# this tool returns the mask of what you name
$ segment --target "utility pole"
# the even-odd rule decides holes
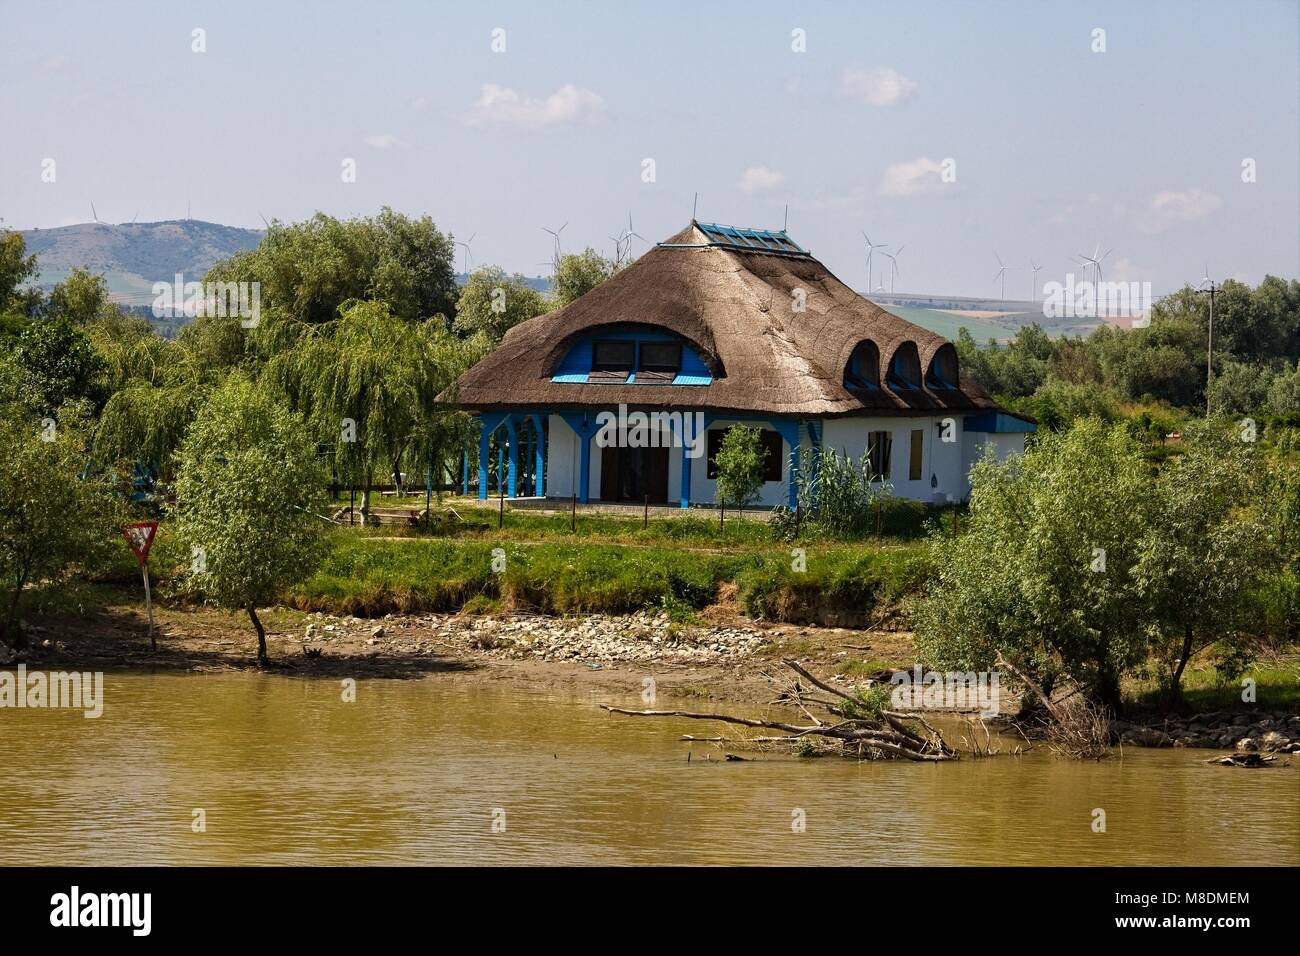
[[[1207,380],[1206,413],[1208,418],[1211,412],[1210,386],[1212,381],[1213,368],[1212,364],[1213,358],[1213,329],[1215,296],[1222,291],[1220,286],[1210,279],[1204,287],[1194,291],[1198,294],[1207,294],[1209,298],[1209,312],[1207,358]]]

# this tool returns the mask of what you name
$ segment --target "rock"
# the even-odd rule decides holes
[[[1243,752],[1254,752],[1259,750],[1259,746],[1255,740],[1249,737],[1243,737],[1236,742],[1236,750]]]
[[[1276,731],[1268,731],[1261,739],[1261,745],[1266,749],[1279,750],[1284,748],[1291,743],[1290,739]]]
[[[1133,727],[1123,733],[1120,742],[1149,747],[1166,747],[1173,745],[1173,739],[1167,734],[1162,731],[1153,728]]]
[[[377,626],[371,630],[370,635],[371,637],[376,639],[385,637],[386,632],[384,626]],[[373,644],[373,641],[369,642]]]
[[[309,641],[317,638],[320,632],[318,626],[314,624],[308,624],[306,628],[305,638]]]

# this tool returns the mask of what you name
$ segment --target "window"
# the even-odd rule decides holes
[[[919,388],[921,384],[921,376],[918,350],[914,342],[908,341],[899,345],[895,351],[891,362],[888,377],[890,387],[896,389],[910,389]]]
[[[635,381],[640,384],[670,384],[681,369],[682,361],[682,345],[676,342],[642,342],[639,347],[640,352]]]
[[[593,343],[592,372],[588,378],[588,382],[601,383],[621,383],[626,381],[634,365],[635,343],[631,341],[607,340],[598,340]]]
[[[680,343],[672,342],[643,342],[640,347],[641,355],[637,371],[677,372],[681,369],[682,351]]]
[[[909,463],[909,480],[915,481],[922,479],[922,459],[924,440],[924,430],[917,429],[911,431],[911,439]]]
[[[890,464],[892,445],[892,434],[887,431],[873,431],[868,434],[868,441],[867,452],[873,481],[879,481],[890,480]]]
[[[759,432],[761,452],[765,455],[763,463],[763,482],[781,482],[783,468],[784,448],[782,437],[777,431],[762,428]],[[728,429],[709,429],[707,441],[707,463],[706,474],[708,479],[715,480],[718,476],[716,458]]]
[[[845,386],[851,389],[876,389],[879,385],[879,350],[873,342],[867,340],[858,344],[851,355],[845,374]]]
[[[958,371],[958,357],[954,347],[950,344],[943,344],[936,352],[931,361],[927,377],[927,387],[941,389],[953,389],[958,387],[959,380]]]

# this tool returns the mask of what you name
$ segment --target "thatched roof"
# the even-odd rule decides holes
[[[918,349],[922,375],[946,339],[883,310],[842,283],[811,255],[743,250],[718,244],[695,223],[653,248],[626,269],[562,309],[526,321],[511,329],[499,347],[459,378],[455,403],[469,410],[604,407],[625,403],[630,407],[692,409],[799,416],[910,414],[938,410],[967,411],[997,409],[987,393],[962,372],[959,389],[891,389],[883,379],[895,351],[909,341]],[[550,380],[573,343],[597,327],[626,323],[648,324],[676,332],[694,346],[715,375],[708,386],[555,383]],[[850,391],[844,387],[844,370],[856,345],[869,338],[880,349],[881,388]],[[806,291],[806,311],[794,312],[792,293],[797,287]]]

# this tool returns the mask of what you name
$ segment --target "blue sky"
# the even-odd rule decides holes
[[[87,221],[92,200],[105,222],[184,217],[248,226],[324,212],[347,217],[391,205],[473,240],[473,258],[531,274],[546,272],[551,229],[567,221],[563,248],[602,248],[631,214],[638,233],[655,242],[687,223],[698,191],[700,220],[779,228],[788,203],[790,233],[852,286],[866,287],[864,229],[891,251],[902,245],[898,291],[992,295],[997,252],[1010,267],[1007,296],[1028,297],[1030,257],[1043,265],[1037,282],[1062,280],[1077,253],[1113,247],[1105,277],[1151,282],[1157,295],[1209,271],[1254,282],[1267,273],[1300,277],[1300,5],[1293,0],[1115,3],[1014,2],[823,4],[764,3],[245,3],[1,3],[0,216],[14,229]],[[56,182],[41,182],[42,161],[55,159]],[[206,30],[206,53],[192,52],[194,29]],[[356,182],[342,182],[341,163],[356,161]],[[1241,181],[1246,159],[1255,160],[1256,182]],[[1105,53],[1093,52],[1095,28],[1105,29]],[[791,49],[796,28],[806,35],[806,53]],[[491,49],[496,28],[504,29],[505,52]],[[654,182],[642,181],[645,159],[654,159]],[[946,159],[957,178],[942,181]]]

